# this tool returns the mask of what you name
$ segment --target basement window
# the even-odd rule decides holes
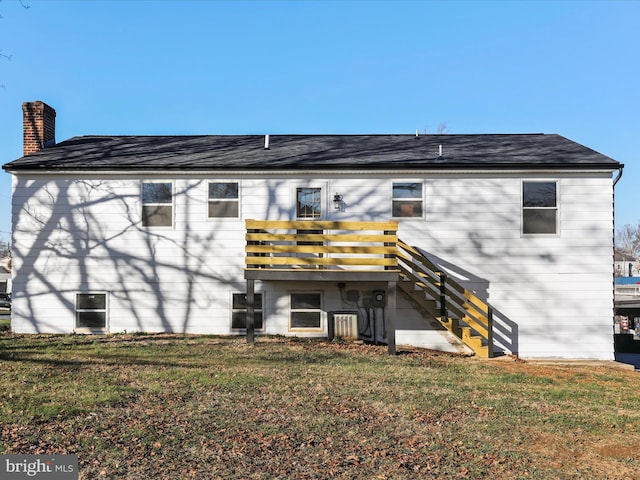
[[[152,227],[171,227],[173,224],[173,187],[172,183],[148,182],[150,183],[142,183],[142,225]]]
[[[557,182],[553,181],[525,181],[522,185],[522,228],[523,234],[557,234],[558,228],[557,224],[558,218],[557,195]]]
[[[219,182],[212,182],[208,184],[208,218],[239,218],[239,186],[237,182],[229,182],[225,183]]]
[[[392,189],[392,217],[397,218],[414,218],[423,216],[423,202],[422,183],[416,182],[394,182]]]
[[[106,293],[76,293],[76,329],[92,330],[106,330],[107,312],[107,297]]]
[[[243,293],[234,293],[232,299],[232,329],[240,330],[241,329],[246,329],[247,301],[247,295]],[[257,330],[263,330],[263,313],[262,294],[258,293],[254,293],[254,328]]]
[[[303,292],[305,293],[291,293],[290,298],[290,330],[306,330],[310,329],[317,330],[321,330],[321,320],[322,316],[321,303],[321,293]]]

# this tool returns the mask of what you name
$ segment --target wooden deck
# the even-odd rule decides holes
[[[350,281],[387,282],[384,316],[388,331],[388,350],[391,355],[396,353],[395,331],[396,319],[396,284],[400,274],[397,257],[397,222],[369,222],[295,221],[246,220],[246,249],[245,278],[247,282],[247,343],[254,343],[254,307],[253,302],[256,280],[269,281],[326,281],[343,282]]]
[[[386,301],[384,316],[387,327],[389,353],[395,353],[396,291],[398,286],[420,308],[438,321],[480,357],[493,356],[493,312],[488,304],[450,278],[419,251],[398,239],[398,222],[344,222],[305,220],[286,221],[246,220],[245,277],[247,284],[247,342],[254,342],[254,301],[255,281],[386,282]],[[440,311],[430,311],[437,302]]]

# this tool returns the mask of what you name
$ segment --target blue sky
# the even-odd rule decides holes
[[[626,164],[623,176],[616,188],[616,226],[640,223],[638,196],[640,137],[640,1],[496,1],[231,1],[53,1],[23,0],[27,10],[16,0],[0,1],[0,54],[12,55],[11,61],[0,59],[0,164],[22,156],[22,101],[43,100],[57,110],[57,140],[91,134],[396,133],[433,132],[444,122],[448,133],[559,133]],[[10,174],[0,173],[0,239],[8,240],[10,227]]]

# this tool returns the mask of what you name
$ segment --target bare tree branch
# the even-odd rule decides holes
[[[3,58],[9,61],[11,61],[11,60],[13,56],[12,54],[6,54],[2,53],[2,49],[0,49],[0,58]],[[28,9],[31,8],[29,4],[25,3],[25,1],[23,0],[17,0],[24,9]],[[0,88],[4,89],[6,85],[2,84],[1,83]],[[4,18],[0,13],[0,20]],[[1,3],[3,1],[1,0],[0,0]]]
[[[443,134],[447,133],[448,129],[448,126],[446,122],[440,122],[437,128],[436,133],[439,134]]]
[[[618,251],[634,257],[635,258],[640,258],[640,225],[633,226],[628,224],[616,230],[615,239],[615,246]]]
[[[440,122],[434,132],[430,132],[429,126],[425,126],[422,131],[423,134],[435,133],[436,134],[444,134],[448,132],[449,131],[449,127],[447,123],[445,122]],[[417,129],[416,132],[418,131]]]

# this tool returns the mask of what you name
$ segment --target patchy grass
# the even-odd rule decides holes
[[[640,376],[632,371],[607,367],[547,365],[507,360],[479,360],[426,351],[404,351],[396,357],[388,357],[385,347],[261,337],[253,347],[240,339],[162,335],[72,336],[4,336],[0,339],[0,453],[77,453],[81,478],[139,479],[152,478],[317,478],[395,479],[410,478],[492,478],[496,479],[633,478],[640,469],[636,446],[640,444]]]

